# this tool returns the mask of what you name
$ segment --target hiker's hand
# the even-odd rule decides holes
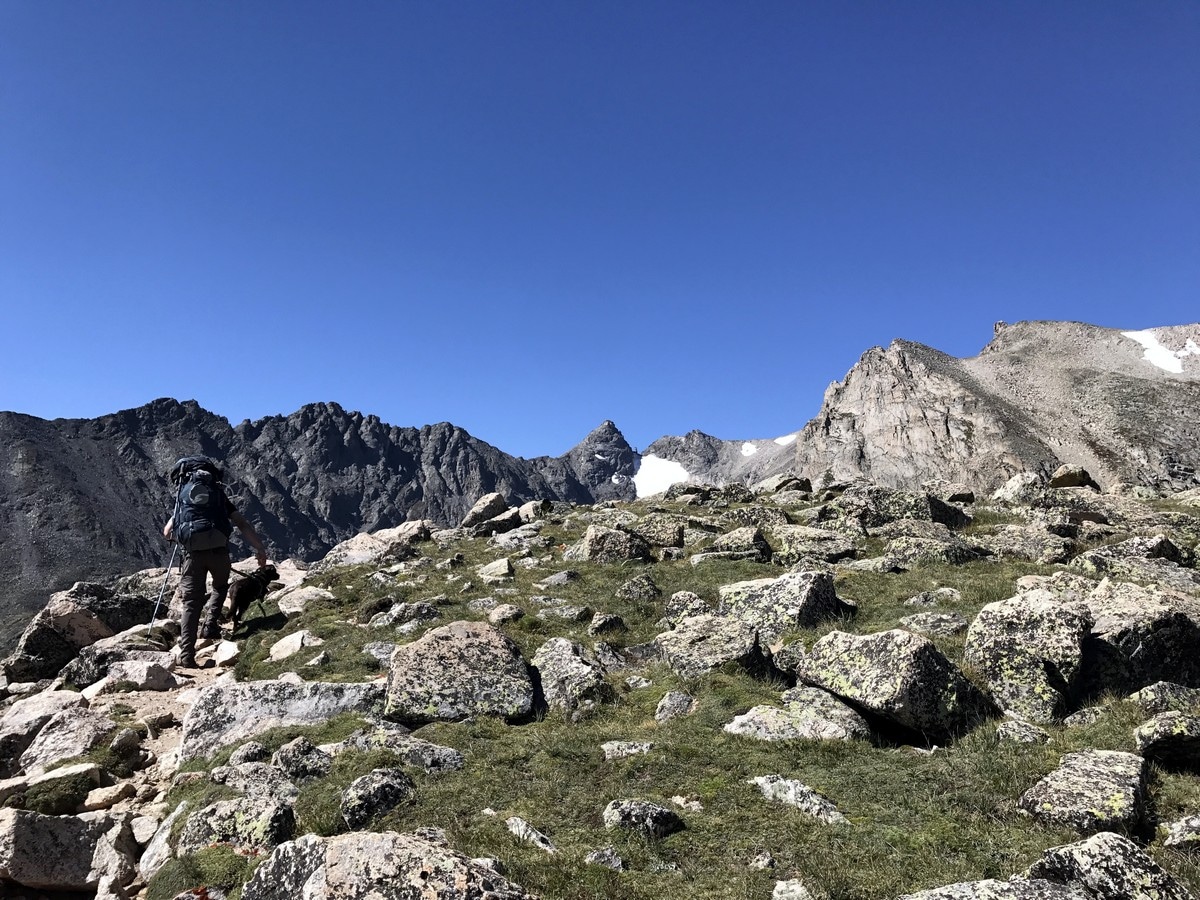
[[[267,563],[267,557],[265,549],[261,549],[256,552],[256,557],[259,568],[264,568]]]

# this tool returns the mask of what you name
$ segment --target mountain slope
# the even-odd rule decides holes
[[[273,556],[312,559],[353,534],[423,517],[445,525],[456,524],[480,495],[497,490],[514,502],[543,497],[584,503],[633,497],[634,453],[611,421],[604,423],[564,456],[527,460],[510,456],[447,422],[413,429],[396,427],[332,404],[312,404],[288,415],[234,425],[193,403],[162,399],[141,407],[94,419],[49,421],[14,413],[0,413],[0,573],[0,619],[20,620],[44,601],[49,592],[85,580],[165,562],[168,548],[159,533],[174,500],[165,475],[176,458],[201,452],[224,462],[232,498],[263,536]],[[0,644],[13,631],[0,625]]]
[[[1133,334],[1079,323],[1025,322],[1012,325],[998,324],[993,341],[976,357],[961,360],[920,344],[897,340],[886,349],[869,349],[843,380],[828,387],[820,414],[805,426],[797,443],[796,467],[812,479],[865,477],[885,485],[910,486],[939,477],[990,490],[1021,470],[1049,472],[1064,462],[1084,465],[1103,486],[1122,481],[1171,489],[1195,486],[1200,462],[1200,324]]]

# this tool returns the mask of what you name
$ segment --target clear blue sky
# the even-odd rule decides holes
[[[93,417],[165,396],[194,400],[237,423],[328,399],[404,426],[450,421],[515,455],[561,454],[607,417],[637,446],[696,427],[726,439],[771,437],[799,429],[819,408],[822,392],[870,346],[904,336],[964,357],[980,351],[997,320],[1070,319],[1133,329],[1200,320],[1200,4],[1193,0],[1042,2],[413,2],[80,2],[0,0],[0,408],[46,417]]]

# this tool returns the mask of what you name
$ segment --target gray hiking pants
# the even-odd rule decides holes
[[[181,658],[193,657],[202,613],[205,630],[218,627],[221,614],[228,590],[231,564],[227,545],[211,549],[186,551],[182,567],[182,610],[179,644]],[[207,591],[207,577],[212,574],[213,590],[210,597]]]

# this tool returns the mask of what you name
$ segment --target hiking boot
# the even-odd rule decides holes
[[[184,656],[180,656],[176,664],[177,668],[195,669],[199,668],[194,655],[186,655]]]
[[[199,633],[200,638],[208,640],[221,640],[222,634],[219,625],[211,623],[204,626]]]

